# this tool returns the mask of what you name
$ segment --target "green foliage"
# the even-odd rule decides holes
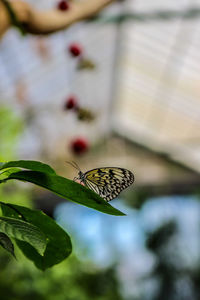
[[[3,185],[4,184],[0,184],[0,201],[2,201],[6,203],[9,203],[16,204],[28,207],[32,207],[31,194],[31,193],[30,189],[25,188],[19,185],[19,183],[10,181],[10,182],[7,183]]]
[[[0,160],[8,160],[12,159],[15,154],[17,141],[18,141],[19,135],[22,131],[23,126],[21,121],[15,113],[10,109],[6,107],[1,107],[0,110],[0,142],[1,140],[0,147]]]
[[[119,288],[117,288],[118,282],[118,281],[115,275],[115,269],[111,267],[106,270],[102,270],[98,272],[91,271],[89,272],[85,270],[78,274],[76,274],[76,283],[82,291],[87,291],[87,297],[84,299],[97,299],[102,300],[100,299],[118,300],[122,299],[120,294],[119,292]]]
[[[49,269],[44,272],[41,272],[35,268],[24,258],[20,256],[20,264],[13,260],[9,260],[9,258],[4,251],[4,253],[0,251],[0,284],[1,298],[4,300],[36,300],[87,300],[91,299],[96,300],[121,300],[123,299],[120,293],[120,286],[115,267],[112,267],[108,269],[99,269],[89,262],[85,263],[82,262],[72,255],[71,257],[53,268]],[[18,257],[21,253],[17,254]]]
[[[0,201],[3,215],[0,219],[0,246],[13,255],[15,255],[12,239],[16,240],[16,243],[26,257],[33,261],[37,268],[44,270],[54,265],[59,263],[69,256],[72,250],[71,240],[67,233],[56,224],[54,220],[45,215],[44,213],[27,208],[23,206],[14,205],[14,203],[30,206],[30,200],[26,193],[19,190],[14,183],[8,183],[12,179],[16,179],[21,181],[30,182],[47,189],[67,199],[111,215],[125,215],[113,207],[92,191],[72,181],[57,175],[55,171],[48,165],[37,161],[20,160],[18,161],[9,161],[4,163],[0,163],[0,183],[8,182],[0,187]],[[8,108],[4,107],[0,109],[0,160],[11,160],[15,155],[15,146],[20,133],[22,129],[22,124],[18,117]]]
[[[37,268],[44,270],[54,265],[59,263],[69,256],[72,250],[71,240],[67,233],[56,224],[55,221],[40,211],[30,209],[22,206],[0,202],[3,217],[0,217],[0,231],[6,235],[0,243],[2,247],[14,255],[14,250],[12,242],[9,238],[14,238],[18,246],[27,258],[33,261]],[[37,161],[29,161],[21,160],[19,161],[11,161],[4,163],[0,163],[0,169],[3,173],[0,173],[0,183],[6,182],[12,179],[17,179],[23,181],[31,182],[37,185],[45,188],[67,199],[111,215],[125,215],[113,207],[98,195],[91,190],[73,181],[57,175],[55,171],[49,166]]]
[[[37,185],[45,188],[59,195],[68,200],[72,201],[108,214],[115,215],[124,215],[123,213],[113,207],[103,199],[97,194],[91,190],[73,181],[57,175],[51,171],[51,167],[37,161],[15,161],[7,163],[1,165],[1,170],[8,168],[15,167],[28,168],[33,171],[21,171],[12,173],[2,180],[2,182],[13,179],[18,179],[18,180],[31,182]]]
[[[14,238],[18,240],[27,242],[31,245],[37,250],[40,255],[43,255],[44,252],[46,247],[47,241],[46,237],[40,229],[32,224],[29,223],[24,221],[15,219],[16,218],[4,217],[0,217],[0,231],[10,237]]]
[[[61,262],[63,260],[68,257],[72,250],[71,240],[66,232],[59,226],[58,226],[54,220],[46,215],[42,211],[34,210],[21,206],[2,203],[1,204],[3,215],[8,217],[16,222],[23,222],[18,220],[22,218],[27,221],[23,221],[24,225],[28,234],[27,238],[24,234],[22,239],[18,235],[11,234],[7,231],[8,236],[17,238],[17,244],[24,254],[27,257],[34,262],[39,269],[43,270]],[[32,224],[31,226],[38,229],[38,233],[34,228],[30,233],[28,224]],[[41,249],[42,247],[42,251],[37,251]],[[42,240],[43,235],[45,238]]]
[[[37,161],[25,160],[21,160],[17,161],[11,161],[4,163],[0,163],[0,170],[17,167],[34,171],[38,171],[46,173],[56,174],[56,172],[48,165]]]

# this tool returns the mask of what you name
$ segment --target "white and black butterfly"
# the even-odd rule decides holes
[[[83,184],[101,196],[104,200],[109,201],[117,197],[120,193],[123,190],[129,186],[134,182],[134,176],[132,172],[128,170],[123,168],[113,167],[108,167],[96,168],[83,173],[75,162],[71,163],[69,163],[79,171],[78,175],[79,176],[74,178],[74,181],[78,181],[79,183]]]

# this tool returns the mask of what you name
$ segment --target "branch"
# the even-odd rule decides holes
[[[61,11],[57,9],[54,9],[47,11],[42,12],[37,10],[29,4],[20,0],[14,1],[7,1],[14,13],[18,21],[25,26],[27,32],[38,35],[43,34],[47,34],[56,32],[66,28],[75,23],[94,15],[100,11],[114,0],[86,0],[75,3],[70,1],[70,6],[69,10],[65,11]],[[13,24],[11,18],[8,11],[2,1],[0,0],[0,38]]]

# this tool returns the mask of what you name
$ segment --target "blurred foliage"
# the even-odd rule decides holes
[[[176,239],[178,239],[178,228],[175,220],[172,220],[163,224],[148,235],[146,244],[147,248],[155,255],[156,259],[156,264],[153,270],[149,275],[149,278],[153,278],[157,279],[158,283],[158,288],[156,293],[153,297],[148,299],[157,300],[199,300],[200,298],[200,262],[193,268],[185,267],[184,263],[180,254],[176,246]]]
[[[179,196],[184,195],[182,196],[189,195],[195,195],[200,201],[200,194],[199,179],[197,176],[197,180],[195,180],[191,182],[184,182],[178,183],[180,182],[167,183],[160,185],[147,185],[135,186],[133,190],[126,191],[126,201],[128,205],[136,209],[140,209],[143,205],[145,202],[149,200],[149,198],[163,196],[163,195],[167,196],[171,196],[177,195]]]
[[[128,205],[135,208],[136,209],[140,209],[145,202],[147,201],[151,194],[150,194],[149,190],[143,189],[138,189],[136,186],[134,190],[135,191],[127,191],[126,194],[126,201]]]
[[[21,120],[10,108],[6,107],[1,107],[0,110],[0,157],[0,161],[4,161],[12,159],[15,157],[16,147],[19,136],[22,131],[23,127],[23,124]]]
[[[119,283],[116,277],[115,270],[113,267],[106,270],[100,270],[89,264],[80,263],[76,257],[72,257],[55,267],[44,272],[39,271],[35,268],[21,256],[20,259],[21,263],[19,264],[13,259],[11,260],[7,254],[0,249],[0,290],[2,299],[7,300],[30,300],[34,299],[41,300],[86,300],[90,299],[101,300],[120,300],[124,299],[120,296],[119,287]]]
[[[90,122],[94,120],[95,118],[95,116],[93,112],[86,108],[78,108],[77,111],[77,117],[79,121],[85,121]]]
[[[170,221],[167,223],[165,223],[159,227],[152,233],[148,235],[146,246],[147,244],[147,248],[156,253],[158,253],[161,247],[166,246],[166,242],[167,244],[169,241],[176,232],[177,230],[177,226],[175,222],[174,221]]]
[[[31,193],[30,189],[24,188],[21,187],[20,184],[15,183],[11,182],[13,183],[8,182],[8,183],[0,185],[0,201],[7,203],[17,204],[20,205],[24,205],[30,207],[32,206]]]
[[[17,144],[19,141],[19,137],[23,130],[23,123],[19,116],[16,115],[11,108],[4,106],[0,107],[0,161],[7,161],[16,158],[16,152]],[[6,203],[10,202],[14,204],[22,205],[31,206],[30,190],[22,188],[20,184],[13,183],[9,183],[9,182],[3,185],[0,185],[0,201],[6,202]]]
[[[77,68],[79,70],[89,69],[90,70],[95,70],[96,68],[96,67],[95,63],[91,60],[87,58],[81,58],[78,63]]]

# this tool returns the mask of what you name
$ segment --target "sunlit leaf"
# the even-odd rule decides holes
[[[11,168],[7,169],[1,171],[3,172],[0,172],[0,180],[2,180],[6,178],[11,174],[17,172],[21,171],[20,170],[20,168]]]
[[[28,169],[33,171],[37,171],[47,173],[56,174],[56,173],[49,165],[42,163],[38,161],[24,160],[20,160],[18,161],[11,161],[3,163],[1,161],[0,166],[0,170],[10,168],[16,167],[24,169]]]

